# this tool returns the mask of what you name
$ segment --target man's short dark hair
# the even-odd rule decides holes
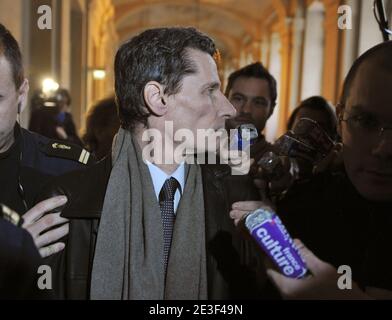
[[[2,24],[0,24],[0,56],[3,55],[11,65],[12,74],[16,89],[19,89],[22,84],[24,80],[24,75],[22,59],[21,51],[17,42],[8,29]]]
[[[254,78],[263,79],[268,82],[270,94],[271,102],[272,110],[276,106],[277,94],[277,84],[275,79],[264,66],[259,62],[257,62],[246,66],[230,74],[228,79],[228,83],[226,88],[225,95],[228,97],[231,90],[234,84],[237,79],[242,77],[247,78]],[[271,109],[271,115],[272,111]]]
[[[115,85],[116,101],[118,106],[120,121],[123,128],[132,130],[138,122],[146,126],[148,117],[150,116],[145,103],[143,93],[145,85],[150,81],[156,81],[164,86],[164,93],[170,95],[178,93],[181,88],[181,82],[184,76],[197,72],[196,68],[188,56],[187,49],[196,49],[209,54],[213,57],[216,53],[216,49],[213,40],[206,35],[193,28],[186,28],[175,27],[171,28],[160,28],[147,30],[122,45],[118,51],[115,58]]]
[[[350,93],[351,87],[359,68],[363,62],[377,54],[385,50],[391,54],[385,56],[386,62],[390,63],[384,63],[386,68],[391,69],[392,63],[392,41],[388,41],[379,44],[371,48],[363,54],[357,59],[355,60],[348,73],[344,81],[343,87],[340,99],[340,106],[345,107],[346,102]]]

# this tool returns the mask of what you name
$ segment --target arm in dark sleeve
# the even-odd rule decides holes
[[[35,245],[32,238],[28,232],[11,224],[4,220],[0,220],[0,299],[48,299],[52,296],[49,290],[40,290],[37,285],[38,275],[38,268],[43,262]]]

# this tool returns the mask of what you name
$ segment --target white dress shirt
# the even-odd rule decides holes
[[[162,170],[158,167],[151,163],[147,161],[146,163],[150,172],[151,177],[153,182],[154,190],[159,203],[159,195],[162,188],[166,180],[172,177],[176,179],[181,187],[176,190],[174,197],[174,212],[176,213],[184,188],[185,182],[185,163],[180,164],[178,168],[171,174],[173,175],[168,175]]]

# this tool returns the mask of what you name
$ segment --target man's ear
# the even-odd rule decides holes
[[[18,96],[19,94],[18,101],[18,113],[21,113],[25,108],[27,104],[27,100],[29,89],[29,83],[27,79],[24,79],[23,83],[22,84],[18,90]]]
[[[168,109],[165,99],[164,90],[163,86],[159,83],[155,81],[150,81],[145,85],[143,93],[144,95],[144,99],[147,107],[150,111],[151,112],[157,116],[161,116],[165,115]]]
[[[342,122],[344,111],[344,105],[342,103],[338,103],[336,106],[337,125],[337,131],[339,136],[341,137],[342,135]]]

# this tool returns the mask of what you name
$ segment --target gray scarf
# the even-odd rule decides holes
[[[143,162],[139,145],[128,131],[120,129],[113,145],[113,165],[106,192],[98,233],[91,278],[91,299],[111,299],[115,300],[126,299],[207,299],[207,293],[204,204],[201,171],[198,165],[190,165],[187,171],[185,188],[176,215],[172,243],[168,264],[167,275],[165,280],[163,262],[163,229],[159,205],[155,195],[152,180],[147,165]]]

